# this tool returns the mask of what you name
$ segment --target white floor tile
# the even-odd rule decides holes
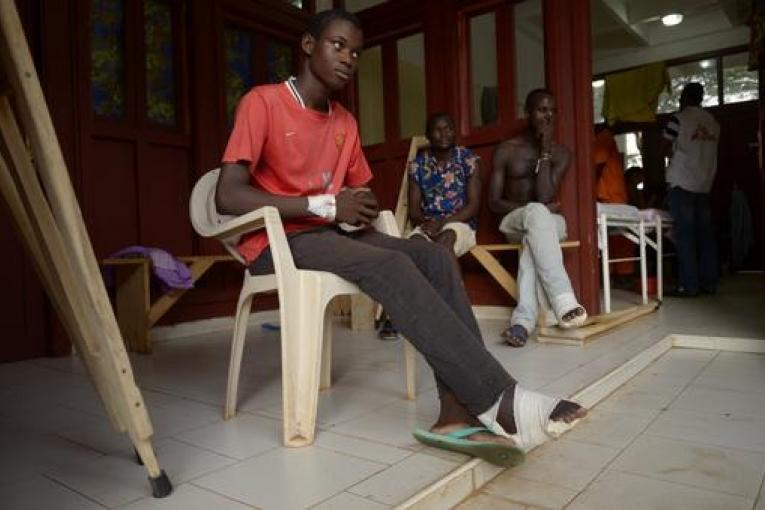
[[[146,469],[134,461],[131,457],[126,455],[122,457],[104,456],[94,461],[71,463],[63,467],[56,467],[46,470],[46,475],[61,484],[98,502],[107,507],[119,506],[151,495],[151,490],[147,477]]]
[[[122,507],[119,510],[242,510],[252,509],[252,507],[188,483],[175,487],[173,493],[165,498],[159,498],[148,497]]]
[[[618,448],[622,448],[644,431],[653,418],[636,414],[628,414],[604,411],[596,407],[565,435],[566,439]]]
[[[306,447],[273,451],[248,460],[195,480],[195,484],[231,498],[266,510],[273,509],[296,509],[314,505],[385,468],[385,465],[343,455],[318,448]]]
[[[235,463],[234,459],[192,446],[174,439],[166,439],[153,442],[158,462],[166,472],[172,475],[172,483],[179,484],[188,481]]]
[[[412,451],[375,442],[338,434],[327,430],[322,430],[317,432],[316,440],[314,444],[322,448],[340,453],[354,456],[381,463],[389,464],[394,464],[411,455]]]
[[[584,488],[590,481],[594,479],[609,462],[618,455],[619,450],[614,448],[586,443],[578,442],[564,438],[557,441],[547,443],[531,452],[527,457],[526,462],[513,469],[513,476],[527,480],[548,483],[553,482],[557,485],[578,491]]]
[[[210,451],[236,459],[243,460],[281,446],[281,422],[262,416],[255,416],[245,413],[239,413],[234,418],[190,431],[176,436],[179,440]]]
[[[422,445],[415,440],[412,434],[417,427],[427,429],[432,425],[431,421],[409,414],[404,411],[398,411],[394,408],[388,408],[378,412],[366,415],[333,427],[329,430],[350,436],[382,443],[401,448],[407,448],[415,450],[421,449]]]
[[[354,388],[340,386],[331,388],[320,392],[318,404],[317,421],[320,425],[329,426],[335,425],[369,413],[403,398],[397,398],[387,393],[381,393]],[[282,415],[282,403],[280,402],[275,405],[265,409],[264,412],[281,419]]]
[[[703,489],[737,495],[753,500],[758,495],[765,465],[765,454],[748,452],[695,443],[648,436],[643,436],[636,441],[611,465],[611,469],[675,483],[679,483]]]
[[[746,417],[765,419],[765,393],[740,392],[692,386],[685,391],[671,404],[670,408],[683,410],[710,415],[717,415],[730,416],[735,418]]]
[[[702,412],[692,412],[676,409],[671,409],[661,414],[647,430],[647,434],[720,446],[758,452],[765,453],[765,420],[745,417],[734,417],[717,414],[706,414]]]
[[[521,479],[513,476],[512,469],[501,474],[482,489],[483,492],[505,498],[519,504],[550,509],[562,509],[577,495],[577,491],[548,483],[544,483]]]
[[[454,510],[527,510],[529,506],[514,503],[506,499],[483,493],[477,493],[476,495],[457,506]]]
[[[0,485],[0,505],[5,510],[47,510],[55,508],[57,510],[96,510],[104,507],[61,485],[41,476],[35,477],[13,485]]]
[[[71,464],[87,464],[100,460],[101,454],[56,436],[48,434],[40,434],[14,426],[0,424],[0,485],[12,484],[35,476],[51,469],[65,468]]]
[[[316,506],[312,507],[313,510],[385,510],[392,507],[346,492],[343,492],[327,500]]]
[[[728,495],[678,484],[670,483],[629,474],[608,471],[578,496],[567,508],[573,510],[612,510],[616,508],[624,510],[750,510],[754,501],[738,496]]]
[[[415,454],[348,489],[352,493],[385,504],[394,505],[402,502],[415,493],[441,478],[458,467],[458,463],[446,461],[432,456],[421,454]]]

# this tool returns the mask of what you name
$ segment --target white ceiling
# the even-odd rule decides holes
[[[597,74],[656,61],[674,59],[694,54],[745,44],[748,40],[748,28],[746,24],[752,0],[591,0],[593,56],[593,72]],[[660,19],[664,14],[679,13],[684,15],[683,23],[672,27],[665,27]]]

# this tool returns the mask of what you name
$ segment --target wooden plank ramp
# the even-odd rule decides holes
[[[647,304],[634,306],[620,311],[589,317],[583,326],[575,329],[563,329],[556,326],[550,327],[543,327],[538,330],[537,341],[541,343],[551,343],[567,345],[582,346],[601,335],[605,334],[634,320],[654,312],[660,307],[661,302],[652,302]]]

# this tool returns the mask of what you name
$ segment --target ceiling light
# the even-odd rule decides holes
[[[713,65],[713,61],[709,59],[705,59],[707,60],[701,60],[699,64],[701,68],[705,69],[709,68]]]
[[[683,15],[678,13],[673,13],[665,15],[661,19],[662,23],[666,26],[674,26],[680,24],[683,20]]]

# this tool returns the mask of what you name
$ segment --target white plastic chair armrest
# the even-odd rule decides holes
[[[396,237],[400,237],[400,232],[396,222],[395,216],[393,214],[391,210],[382,210],[378,216],[372,223],[373,228],[379,232]]]

